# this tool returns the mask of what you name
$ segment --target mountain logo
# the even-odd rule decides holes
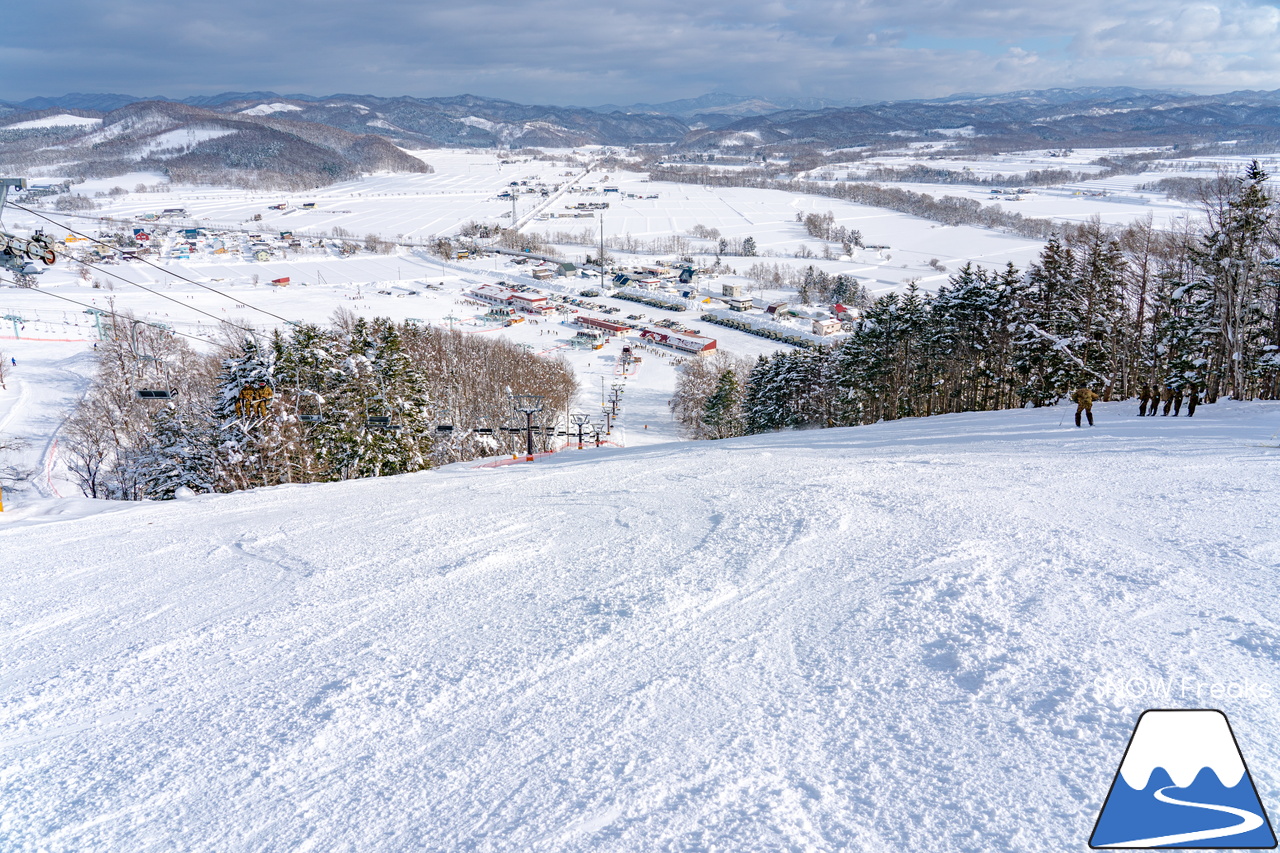
[[[1219,710],[1147,710],[1140,716],[1088,843],[1092,849],[1140,848],[1215,849],[1275,849],[1278,843],[1226,716]]]

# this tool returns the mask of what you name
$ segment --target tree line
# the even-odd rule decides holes
[[[1276,399],[1280,393],[1280,219],[1266,185],[1267,175],[1255,162],[1238,175],[1220,175],[1203,198],[1204,223],[1176,234],[1155,229],[1150,218],[1121,229],[1106,228],[1097,220],[1051,235],[1039,258],[1026,270],[965,265],[934,295],[912,286],[872,301],[853,325],[852,334],[836,346],[781,352],[754,362],[718,365],[711,376],[691,376],[682,383],[672,406],[693,437],[720,437],[789,428],[855,425],[903,417],[1053,404],[1084,384],[1108,399],[1126,399],[1144,388],[1193,390],[1209,403],[1220,399]]]
[[[566,362],[542,358],[515,344],[430,326],[362,318],[340,310],[329,325],[300,324],[285,332],[223,340],[214,352],[199,353],[163,328],[123,314],[111,318],[112,337],[98,345],[98,375],[65,426],[63,444],[69,468],[86,496],[120,500],[169,499],[182,487],[197,492],[223,492],[267,485],[319,482],[398,474],[503,452],[510,438],[501,428],[516,425],[511,394],[542,394],[545,411],[535,425],[553,424],[571,406],[578,384]],[[552,440],[540,431],[535,434],[542,449]]]
[[[656,167],[649,172],[649,180],[726,187],[743,187],[778,190],[794,194],[818,195],[887,209],[922,217],[947,225],[970,225],[1004,230],[1026,237],[1046,240],[1059,226],[1050,219],[1024,217],[1020,213],[1006,211],[998,204],[988,205],[977,199],[951,196],[936,197],[901,188],[876,184],[844,181],[826,184],[803,180],[780,180],[744,170],[735,171],[713,170],[705,167],[685,168]]]

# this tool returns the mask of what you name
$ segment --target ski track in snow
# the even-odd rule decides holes
[[[1108,698],[1095,688],[1099,678],[1183,677],[1280,685],[1278,451],[1271,440],[1280,405],[1221,402],[1187,418],[1136,419],[1132,403],[1098,404],[1095,430],[1059,427],[1061,408],[946,416],[865,427],[557,455],[534,464],[480,470],[464,465],[408,476],[130,505],[76,499],[29,503],[0,523],[0,850],[678,850],[1083,851],[1136,717],[1145,707],[1222,707],[1232,718],[1265,803],[1277,793],[1276,699]]]
[[[7,391],[0,391],[0,436],[19,439],[25,444],[9,458],[0,459],[0,463],[8,463],[29,474],[27,481],[36,494],[45,498],[80,492],[68,483],[57,485],[59,464],[57,448],[61,426],[75,403],[84,392],[96,365],[85,344],[21,342],[13,341],[0,344],[7,360],[10,353],[21,356],[18,366],[9,367],[6,379]]]

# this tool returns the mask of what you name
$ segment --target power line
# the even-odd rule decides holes
[[[106,312],[95,306],[47,291],[36,289],[29,289],[36,293],[65,301],[93,311],[97,311],[105,314],[115,312]],[[195,336],[172,329],[164,328],[158,324],[145,321],[138,321],[156,328],[160,328],[164,331],[204,343],[211,344],[216,343],[206,338]],[[17,285],[16,283],[0,277],[0,282]]]
[[[230,300],[241,306],[258,312],[293,326],[294,322],[271,312],[248,304],[235,297],[174,272],[138,256],[137,260],[163,273],[214,293]],[[27,207],[9,201],[11,206],[27,212],[71,233],[112,250],[117,248],[98,239],[77,231],[55,220]]]

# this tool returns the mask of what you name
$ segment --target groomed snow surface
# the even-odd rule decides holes
[[[6,851],[583,850],[1083,851],[1134,724],[1145,707],[1219,707],[1228,714],[1263,800],[1275,814],[1280,790],[1279,685],[1280,451],[1280,404],[1226,402],[1180,417],[1137,419],[1134,403],[1098,404],[1096,428],[1075,429],[1065,408],[947,416],[848,429],[563,454],[530,464],[484,469],[461,466],[409,476],[131,505],[45,498],[0,516],[0,847]],[[1169,696],[1143,690],[1148,678],[1173,685]],[[1107,679],[1126,681],[1129,693],[1105,689]]]

